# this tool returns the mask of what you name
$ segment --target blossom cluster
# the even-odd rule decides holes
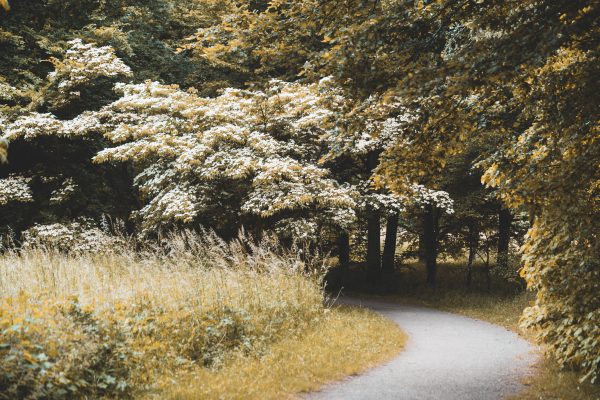
[[[410,186],[413,193],[411,199],[414,202],[421,207],[428,205],[433,205],[448,214],[454,214],[454,202],[448,193],[444,191],[438,191],[426,188],[424,185],[414,184]]]
[[[53,191],[50,198],[50,203],[54,204],[58,204],[62,203],[70,198],[74,194],[77,189],[77,185],[73,179],[69,177],[64,180],[59,188]]]
[[[32,193],[29,184],[30,179],[20,176],[12,175],[8,177],[0,180],[0,206],[13,202],[29,202],[33,201]]]
[[[63,60],[52,59],[55,70],[49,74],[50,88],[57,91],[50,97],[55,97],[53,101],[60,104],[80,96],[80,89],[87,86],[91,87],[97,79],[102,78],[114,79],[131,76],[132,72],[130,68],[115,55],[114,51],[110,46],[98,47],[94,44],[84,43],[79,39],[68,42],[71,47],[67,51]],[[70,120],[60,120],[54,114],[46,112],[38,112],[34,110],[22,114],[10,123],[5,121],[5,135],[8,140],[14,140],[20,138],[31,140],[43,136],[53,136],[66,137],[83,136],[100,129],[99,122],[93,112],[85,112]],[[0,82],[0,91],[1,93],[6,85]],[[5,93],[17,93],[15,89]]]
[[[402,100],[396,97],[386,98],[384,99],[379,96],[370,96],[356,107],[353,114],[356,119],[358,124],[363,129],[357,129],[349,133],[349,137],[345,138],[336,137],[334,140],[338,141],[342,139],[346,141],[346,151],[356,155],[364,155],[370,152],[384,149],[396,140],[403,132],[409,126],[419,117],[415,111],[406,106]]]
[[[357,201],[358,209],[364,212],[367,211],[377,211],[389,215],[399,213],[405,211],[407,200],[401,196],[394,193],[378,191],[373,190],[372,182],[369,180],[354,186],[359,195]]]
[[[64,224],[58,223],[43,225],[36,225],[23,232],[23,247],[47,247],[67,251],[79,253],[96,252],[103,252],[116,249],[124,244],[124,239],[107,233],[96,227],[91,220],[81,220]]]
[[[325,219],[324,224],[348,225],[354,220],[355,191],[348,186],[340,184],[330,176],[330,172],[316,164],[323,147],[322,138],[328,130],[335,129],[336,117],[329,106],[343,100],[326,79],[310,86],[273,80],[264,91],[227,89],[217,98],[200,98],[192,91],[183,91],[177,87],[152,82],[130,85],[118,85],[117,89],[123,93],[122,97],[97,113],[97,120],[102,122],[104,135],[117,145],[102,151],[95,157],[95,162],[118,161],[133,162],[140,170],[135,181],[147,203],[136,215],[142,219],[144,228],[149,230],[175,222],[189,223],[216,203],[224,203],[234,190],[245,190],[239,212],[276,220],[280,230],[290,212],[300,212],[307,218]]]
[[[80,39],[76,39],[69,42],[70,48],[66,53],[63,60],[52,60],[56,69],[49,74],[50,81],[57,84],[58,88],[66,92],[89,83],[95,79],[102,77],[113,78],[124,76],[130,76],[132,73],[131,68],[116,56],[112,47],[108,46],[98,47],[94,44],[90,43],[85,43]]]
[[[101,126],[95,116],[89,112],[84,113],[71,120],[60,120],[50,113],[44,113],[32,112],[19,117],[12,123],[7,125],[6,130],[6,138],[11,141],[21,138],[28,140],[32,140],[44,136],[55,136],[68,138],[71,137],[84,136],[92,132],[100,130]]]

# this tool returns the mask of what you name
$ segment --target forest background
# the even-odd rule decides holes
[[[153,242],[173,231],[210,229],[226,240],[236,237],[242,228],[254,237],[275,235],[286,248],[301,244],[305,252],[335,255],[339,266],[329,274],[331,286],[348,285],[349,269],[362,270],[373,290],[394,290],[386,284],[406,258],[420,258],[425,266],[427,283],[435,286],[438,259],[466,257],[469,281],[478,256],[490,272],[518,285],[523,282],[536,293],[535,304],[525,310],[523,324],[538,329],[538,335],[560,365],[578,370],[583,380],[597,381],[600,373],[600,244],[598,226],[600,184],[599,71],[599,11],[598,2],[534,0],[497,2],[484,0],[406,1],[395,0],[211,1],[13,0],[0,17],[0,159],[0,231],[6,247],[50,243],[67,251],[101,251],[124,234]]]

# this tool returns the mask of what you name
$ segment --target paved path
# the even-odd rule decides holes
[[[361,304],[379,312],[397,323],[409,336],[406,348],[397,358],[364,374],[326,386],[322,391],[305,395],[306,400],[352,400],[356,399],[393,400],[493,400],[502,399],[523,389],[521,379],[530,371],[530,367],[537,359],[537,350],[525,340],[509,330],[489,323],[423,307],[371,301],[344,300],[344,303]]]

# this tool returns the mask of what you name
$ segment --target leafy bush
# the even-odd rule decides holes
[[[76,298],[58,300],[44,296],[30,297],[22,292],[17,298],[4,298],[0,303],[0,399],[31,398],[45,398],[56,399],[92,396],[96,397],[106,395],[126,395],[130,389],[127,381],[129,370],[128,361],[132,355],[123,336],[112,323],[97,318],[92,310],[82,308]]]
[[[598,257],[600,253],[600,241],[598,241],[598,225],[593,217],[571,218],[571,214],[565,213],[560,209],[547,212],[544,218],[538,218],[530,230],[523,248],[525,265],[522,272],[531,287],[537,290],[536,303],[524,311],[523,326],[537,328],[538,336],[547,346],[548,353],[563,367],[569,367],[581,372],[582,380],[588,380],[593,383],[600,381],[600,304],[600,261]]]

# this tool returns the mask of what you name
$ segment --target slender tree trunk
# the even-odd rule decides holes
[[[468,235],[468,242],[469,248],[467,270],[467,287],[470,288],[472,281],[472,274],[473,264],[475,260],[477,248],[479,240],[479,233],[474,224],[470,223],[468,227],[469,230]]]
[[[423,233],[422,232],[419,234],[418,245],[418,260],[419,262],[424,264],[426,262],[425,251],[425,238]]]
[[[386,235],[382,259],[382,272],[385,274],[389,274],[393,273],[394,267],[394,261],[397,242],[398,220],[399,216],[396,212],[388,217],[386,227]]]
[[[368,279],[373,283],[377,282],[380,276],[381,268],[381,237],[380,239],[381,231],[380,215],[377,210],[369,209],[368,208],[367,213],[367,259]],[[376,168],[379,162],[379,156],[378,152],[370,152],[367,157],[366,164],[367,171],[370,173]]]
[[[368,231],[367,236],[367,261],[368,277],[371,282],[376,282],[379,277],[381,270],[381,253],[380,236],[381,232],[380,217],[378,213],[374,211],[371,211],[368,216],[367,221],[367,227]]]
[[[430,285],[435,285],[437,268],[437,242],[435,210],[433,205],[427,205],[423,217],[423,237],[424,253],[427,275],[426,282]]]
[[[347,231],[341,231],[338,238],[338,254],[339,266],[341,270],[345,273],[348,269],[350,260],[350,250],[351,252],[350,243],[350,237]]]
[[[511,225],[513,220],[513,216],[511,212],[507,208],[502,208],[499,213],[498,218],[498,234],[497,257],[497,266],[500,268],[506,268],[508,261],[509,246],[511,233]]]

